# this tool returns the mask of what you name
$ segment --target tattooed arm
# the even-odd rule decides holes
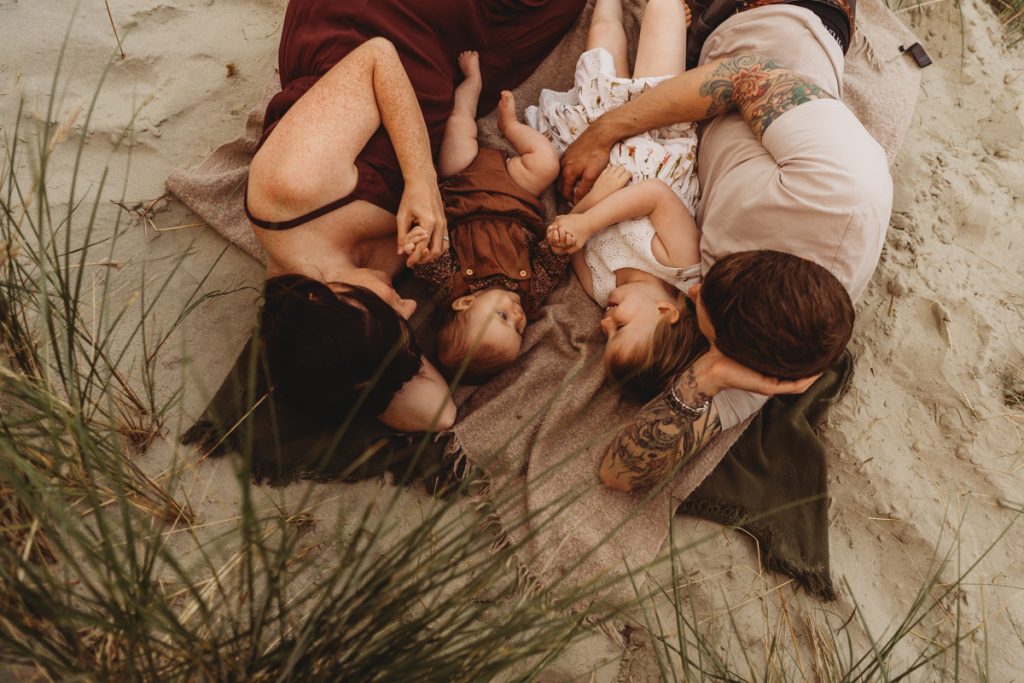
[[[622,491],[638,491],[650,488],[663,481],[675,471],[678,465],[692,457],[722,430],[713,401],[705,414],[695,417],[687,411],[673,408],[670,387],[642,408],[631,422],[616,435],[605,454],[600,467],[600,479],[605,486]],[[818,376],[795,381],[784,381],[764,376],[728,358],[713,346],[674,381],[676,397],[689,406],[695,406],[726,388],[736,388],[768,395],[804,392]]]
[[[818,86],[769,58],[752,54],[744,54],[708,63],[664,82],[628,103],[601,116],[568,148],[562,158],[561,192],[567,199],[582,198],[608,163],[609,151],[614,143],[627,137],[675,123],[704,120],[735,108],[739,110],[759,141],[771,123],[788,110],[810,101],[833,98]]]
[[[722,428],[713,403],[706,413],[700,416],[683,414],[672,406],[670,387],[644,406],[630,423],[619,432],[606,452],[600,468],[600,478],[604,485],[619,491],[641,491],[649,489],[665,479],[675,470],[677,465],[693,456]],[[680,379],[674,380],[676,395],[689,405],[697,405],[701,400],[702,393],[694,391],[695,377],[692,366]]]

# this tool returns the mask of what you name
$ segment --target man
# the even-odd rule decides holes
[[[700,65],[596,120],[563,156],[562,193],[580,199],[607,163],[609,147],[622,138],[679,121],[705,121],[698,153],[698,173],[702,194],[696,218],[702,230],[703,288],[691,291],[701,328],[713,346],[661,395],[648,404],[616,438],[602,462],[602,481],[623,491],[647,487],[661,480],[679,460],[689,458],[717,432],[739,424],[759,410],[769,394],[803,392],[843,349],[852,331],[852,303],[862,294],[877,264],[891,211],[892,183],[883,150],[840,100],[844,41],[824,25],[821,14],[793,4],[776,4],[740,11],[719,26],[704,42]]]

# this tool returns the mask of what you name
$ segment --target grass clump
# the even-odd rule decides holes
[[[1006,31],[1009,45],[1014,46],[1024,38],[1024,0],[988,0]]]

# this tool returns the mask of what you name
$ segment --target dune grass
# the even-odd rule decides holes
[[[1006,31],[1009,46],[1017,45],[1024,37],[1024,0],[988,0]]]

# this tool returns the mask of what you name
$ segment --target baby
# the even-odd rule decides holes
[[[413,273],[445,297],[444,318],[437,336],[439,365],[450,374],[463,368],[463,382],[478,383],[506,368],[519,354],[526,322],[537,315],[543,301],[561,279],[568,265],[568,256],[556,253],[544,242],[546,226],[538,197],[559,174],[559,154],[543,135],[517,120],[513,94],[503,91],[498,108],[498,127],[517,152],[517,157],[477,145],[476,111],[482,85],[478,54],[470,51],[458,56],[464,79],[455,92],[454,107],[443,137],[440,153],[441,192],[449,227],[450,247],[432,262],[413,266]],[[422,228],[413,228],[407,235],[405,254],[414,254],[429,237]]]
[[[593,189],[568,216],[559,216],[547,231],[547,239],[557,253],[571,253],[574,270],[587,293],[606,309],[600,325],[608,340],[603,359],[607,374],[642,397],[651,397],[707,347],[686,294],[700,282],[700,235],[692,215],[698,191],[694,165],[697,141],[693,123],[677,124],[626,139],[611,149],[611,165],[597,181],[603,188],[596,198]],[[575,87],[568,92],[542,91],[538,107],[527,110],[527,118],[562,151],[596,118],[685,69],[687,9],[683,0],[649,0],[645,10],[632,77],[627,76],[628,63],[620,0],[597,0],[588,33],[587,50],[577,62]]]

